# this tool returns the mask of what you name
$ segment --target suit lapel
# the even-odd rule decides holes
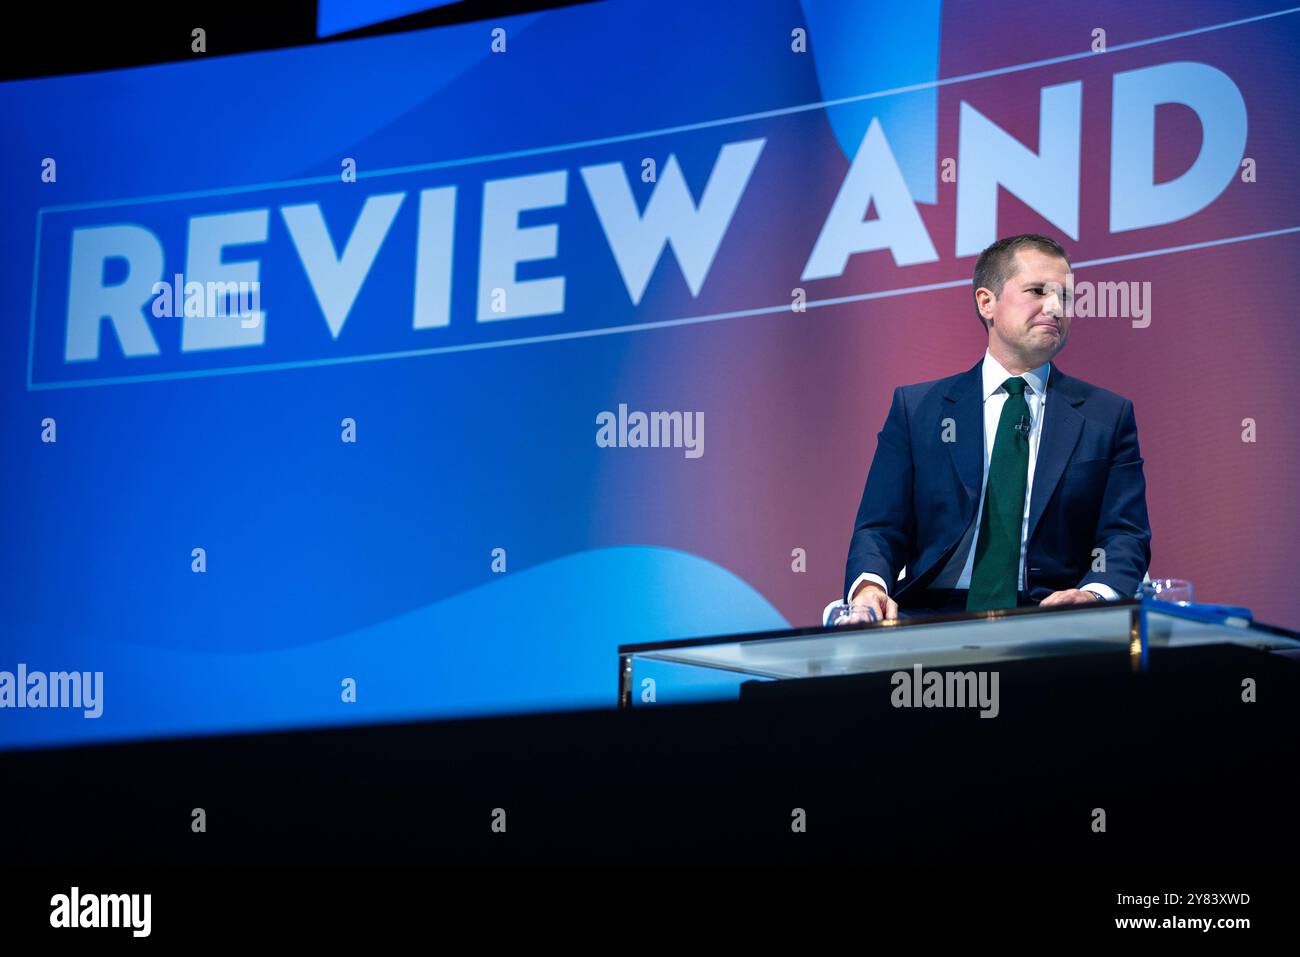
[[[966,493],[968,507],[978,503],[983,479],[983,451],[984,441],[982,381],[982,359],[974,367],[955,381],[946,395],[945,417],[951,417],[955,422],[955,442],[947,443],[954,467]]]
[[[1053,366],[1048,377],[1045,416],[1040,437],[1030,504],[1026,541],[1030,540],[1077,444],[1084,421],[1076,407],[1085,399],[1075,380],[1069,377]]]

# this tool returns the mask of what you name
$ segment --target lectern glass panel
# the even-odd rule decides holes
[[[1129,601],[912,618],[850,627],[814,629],[624,646],[620,648],[619,699],[623,707],[735,698],[743,681],[796,679],[899,671],[919,665],[927,669],[954,668],[1057,655],[1110,654],[1130,656],[1135,667],[1144,665],[1149,648],[1218,643],[1246,644],[1271,650],[1300,650],[1300,634],[1251,622],[1247,615],[1153,601]]]

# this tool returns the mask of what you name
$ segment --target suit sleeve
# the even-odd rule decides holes
[[[1105,566],[1104,571],[1088,571],[1078,588],[1089,582],[1103,582],[1125,598],[1134,596],[1149,566],[1151,533],[1146,502],[1146,486],[1132,401],[1127,401],[1121,413],[1116,435],[1115,448],[1100,511],[1094,547],[1104,550]]]
[[[864,572],[878,576],[892,585],[907,560],[915,534],[915,520],[913,510],[913,486],[914,468],[906,409],[902,389],[897,387],[894,392],[890,411],[878,438],[851,540],[845,578],[845,593]]]

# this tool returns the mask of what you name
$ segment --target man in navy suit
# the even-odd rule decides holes
[[[997,241],[979,256],[974,275],[974,303],[989,340],[986,354],[972,369],[952,377],[897,388],[874,453],[849,550],[844,593],[861,614],[882,619],[915,612],[949,612],[1107,600],[1134,596],[1149,566],[1151,537],[1133,404],[1124,397],[1065,374],[1050,361],[1067,343],[1071,324],[1066,302],[1069,259],[1057,241],[1027,233]]]

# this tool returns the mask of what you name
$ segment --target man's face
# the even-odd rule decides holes
[[[1017,251],[1014,270],[1004,283],[1002,293],[994,297],[991,290],[979,297],[985,321],[991,321],[990,338],[1000,342],[1005,352],[1021,357],[1032,365],[1039,365],[1051,359],[1065,346],[1070,330],[1070,319],[1065,313],[1067,296],[1066,283],[1069,266],[1065,259],[1031,248]]]

